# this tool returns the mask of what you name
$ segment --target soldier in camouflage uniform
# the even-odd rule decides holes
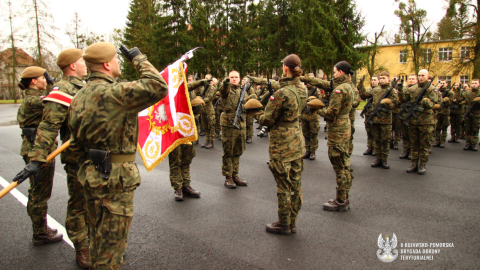
[[[215,82],[213,90],[215,94],[213,99],[212,104],[214,104],[215,118],[215,138],[217,138],[221,141],[220,135],[221,129],[220,120],[220,116],[222,111],[221,107],[220,93],[218,92],[218,88],[219,82],[218,84],[218,79],[214,78],[213,81],[215,81]]]
[[[319,111],[320,115],[324,117],[327,122],[328,156],[335,172],[337,185],[336,190],[336,198],[330,200],[322,206],[324,210],[333,211],[349,211],[349,191],[352,185],[353,175],[353,170],[346,165],[350,163],[350,157],[348,153],[349,149],[351,133],[349,114],[351,110],[354,97],[353,91],[349,83],[349,77],[353,72],[349,64],[345,61],[341,61],[334,66],[334,74],[333,85],[334,89],[330,94],[328,108],[324,108]],[[330,90],[330,81],[316,79],[308,77],[305,77],[301,80],[326,91]]]
[[[461,134],[460,139],[466,139],[465,134],[465,120],[462,116],[461,127]],[[464,88],[460,91],[462,94],[466,92],[467,91],[471,90],[471,88],[469,84],[467,83]],[[462,109],[464,112],[465,113],[468,108],[463,104],[462,105]]]
[[[253,128],[254,120],[252,117],[247,114],[246,123],[246,143],[252,143],[253,132]],[[254,92],[255,88],[254,84],[250,84],[250,86],[247,90],[245,94],[245,101],[248,101],[251,97],[255,98],[255,96]],[[242,78],[242,88],[245,83],[246,83],[247,79],[247,77],[246,76],[243,80]]]
[[[389,148],[392,132],[392,111],[397,103],[398,97],[393,90],[389,93],[391,94],[383,99],[381,98],[391,86],[390,83],[390,76],[387,71],[383,71],[380,75],[380,87],[374,89],[369,93],[362,91],[362,95],[368,98],[373,97],[373,107],[380,103],[382,107],[380,112],[381,118],[377,115],[373,116],[372,123],[373,121],[372,130],[373,138],[375,142],[375,151],[377,155],[377,159],[370,165],[373,167],[379,167],[381,166],[386,169],[389,169],[387,162],[390,146]]]
[[[303,200],[301,181],[301,177],[304,167],[302,156],[304,147],[304,140],[300,126],[301,113],[307,101],[307,95],[304,84],[300,82],[299,77],[302,73],[300,57],[292,53],[283,60],[283,72],[284,76],[280,81],[280,88],[272,94],[267,92],[269,94],[263,96],[262,103],[266,104],[265,111],[260,111],[254,115],[261,125],[265,125],[270,127],[269,151],[270,158],[269,167],[274,177],[277,184],[278,214],[278,221],[266,225],[266,232],[288,235],[292,233],[296,233],[296,222]]]
[[[247,182],[239,178],[239,165],[240,157],[245,149],[246,139],[246,116],[243,114],[243,122],[240,117],[237,124],[241,129],[236,129],[233,125],[236,110],[239,100],[241,91],[240,82],[240,74],[236,71],[231,71],[229,74],[229,78],[227,78],[219,85],[218,90],[220,93],[223,111],[220,120],[222,128],[222,136],[221,134],[223,151],[222,158],[222,174],[226,177],[224,185],[228,188],[236,188],[236,186],[246,186]]]
[[[450,143],[459,143],[459,140],[461,136],[461,124],[463,120],[463,116],[465,112],[463,107],[465,107],[463,105],[454,99],[451,100],[452,103],[450,107],[451,110],[450,115],[450,132],[451,138],[447,141]],[[459,83],[456,83],[454,89],[453,88],[454,94],[454,95],[459,96],[461,91],[461,89]]]
[[[367,135],[367,150],[362,154],[365,155],[376,155],[373,151],[375,142],[374,142],[371,128],[372,124],[368,123],[367,119],[368,119],[373,109],[373,106],[369,107],[371,108],[366,108],[364,115],[365,119],[364,124],[365,122],[365,127]],[[361,94],[364,93],[369,93],[373,90],[371,89],[378,87],[379,81],[378,77],[379,76],[375,75],[371,77],[371,83],[372,87],[366,90],[363,83],[360,83],[357,87],[357,89],[362,91],[359,91],[359,95],[362,100],[366,100],[368,104],[368,98],[365,96]],[[367,106],[366,103],[365,106]]]
[[[116,82],[115,79],[121,74],[115,46],[111,43],[101,42],[89,46],[85,51],[83,57],[91,73],[85,88],[77,93],[71,103],[69,115],[69,126],[71,133],[70,147],[80,167],[78,174],[79,181],[83,184],[89,220],[89,232],[91,269],[120,269],[127,246],[128,234],[134,211],[134,191],[141,184],[140,175],[135,160],[138,138],[138,113],[162,100],[168,94],[168,86],[158,71],[136,47],[130,50],[120,47],[122,52],[138,71],[141,79],[133,82]]]
[[[398,150],[398,143],[400,142],[402,131],[402,126],[401,121],[398,117],[398,113],[400,112],[401,104],[400,100],[397,98],[394,109],[392,111],[392,140],[390,144],[390,148],[396,150]],[[395,90],[395,94],[398,96],[398,92],[399,91]]]
[[[349,150],[348,152],[350,157],[352,155],[354,146],[353,143],[353,135],[355,132],[355,125],[354,127],[355,119],[355,115],[356,109],[359,105],[361,100],[360,97],[359,92],[353,83],[351,79],[351,74],[349,77],[349,83],[351,87],[354,94],[354,98],[352,104],[352,108],[349,113],[350,124],[351,128],[351,135],[349,143]],[[348,163],[347,166],[349,167],[352,165]]]
[[[478,100],[480,96],[479,83],[479,79],[473,79],[471,83],[471,89],[463,92],[460,96],[455,95],[457,102],[462,102],[466,107],[466,113],[470,109],[474,102],[476,102],[476,106],[474,110],[471,110],[469,115],[465,120],[465,124],[466,144],[463,150],[470,150],[477,151],[477,145],[479,141],[480,117],[480,105]]]
[[[44,99],[45,105],[43,120],[39,125],[34,148],[30,151],[29,156],[32,161],[46,162],[46,158],[49,153],[47,149],[51,149],[55,144],[59,132],[63,144],[70,139],[70,133],[68,129],[68,111],[71,99],[84,85],[83,78],[88,75],[85,63],[82,57],[83,51],[79,49],[68,49],[61,52],[57,59],[57,64],[63,73],[63,77],[61,81],[55,84],[51,93]],[[90,262],[88,238],[88,227],[86,219],[86,204],[82,185],[78,180],[77,174],[79,167],[70,149],[68,148],[61,153],[61,160],[67,175],[67,184],[69,196],[65,225],[66,231],[76,250],[76,260],[82,268],[87,268],[90,266]]]
[[[428,161],[430,147],[433,143],[433,134],[435,121],[432,108],[437,102],[437,96],[434,88],[431,84],[422,99],[418,105],[423,109],[423,112],[418,111],[414,114],[419,118],[411,117],[409,119],[409,135],[411,143],[411,155],[412,165],[407,170],[408,173],[418,172],[420,174],[425,174],[426,170],[425,166]],[[428,84],[428,71],[424,69],[419,71],[418,78],[418,84],[411,87],[406,91],[403,91],[403,87],[399,84],[398,95],[402,102],[410,101],[413,104],[420,93]]]
[[[408,126],[403,123],[403,118],[404,120],[406,116],[409,108],[408,103],[406,108],[400,115],[399,118],[397,117],[401,124],[402,130],[403,149],[403,153],[398,157],[401,159],[411,159],[409,158],[411,151],[411,143],[409,135],[409,126]],[[397,85],[397,93],[400,92],[399,87],[403,87],[404,88],[400,91],[407,92],[408,88],[417,85],[418,82],[416,74],[411,74],[408,79],[408,83],[405,85]],[[400,106],[400,107],[404,106],[404,105],[407,101],[399,98]]]
[[[214,89],[214,85],[210,84],[212,77],[210,73],[205,76],[206,81],[204,86],[199,87],[201,93],[200,97],[204,98],[205,105],[202,110],[200,116],[201,114],[201,119],[202,131],[206,134],[206,139],[205,144],[200,147],[208,149],[214,148],[215,128],[215,111],[212,103],[215,94]],[[207,88],[207,90],[204,89]]]
[[[55,159],[48,163],[36,161],[31,161],[28,155],[34,144],[38,127],[41,121],[44,110],[44,105],[42,101],[47,84],[53,83],[45,69],[38,67],[28,67],[22,72],[19,87],[25,91],[25,97],[17,112],[17,120],[22,130],[22,143],[20,153],[27,165],[13,180],[20,183],[30,176],[30,186],[28,193],[27,212],[31,219],[33,230],[33,245],[39,245],[58,242],[63,239],[62,234],[58,234],[56,229],[50,229],[47,225],[47,211],[48,207],[47,202],[51,196],[53,182],[55,163]],[[51,146],[43,150],[49,154],[58,147],[55,139]]]
[[[433,147],[437,147],[444,148],[447,135],[447,130],[450,123],[449,119],[450,111],[450,106],[452,103],[454,93],[449,88],[446,80],[442,80],[439,86],[439,93],[439,98],[443,99],[438,101],[440,101],[441,108],[437,110],[437,114],[436,119],[437,120],[435,133],[435,137],[436,141],[433,145]],[[442,96],[445,95],[445,97]]]
[[[302,158],[305,159],[315,160],[316,157],[315,152],[318,148],[318,135],[320,128],[320,117],[318,113],[318,109],[308,108],[304,106],[302,109],[301,123],[302,131],[305,141],[305,152]],[[312,95],[313,96],[318,99],[321,100],[323,96],[318,88],[311,85],[307,83],[307,91],[309,99]],[[310,77],[314,77],[313,74],[309,74]]]
[[[195,147],[191,142],[179,145],[169,153],[168,158],[169,158],[170,178],[171,185],[174,190],[174,197],[176,201],[183,201],[183,194],[195,198],[200,198],[200,192],[195,190],[191,187],[190,166],[194,157],[196,156]],[[205,102],[201,98],[196,96],[194,91],[191,91],[202,85],[209,83],[209,80],[202,80],[188,83],[187,87],[189,90],[189,95],[194,115],[198,115],[203,111]]]

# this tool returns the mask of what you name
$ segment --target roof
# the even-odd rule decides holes
[[[33,58],[23,50],[19,48],[16,48],[16,58],[17,66],[30,66],[37,65],[37,61]],[[7,64],[11,64],[13,59],[12,58],[13,52],[12,48],[8,48],[0,53],[0,62],[4,62]]]
[[[465,39],[457,39],[439,40],[431,41],[421,42],[421,44],[438,43],[448,42],[465,41],[472,41],[475,39],[473,38],[469,38]],[[395,44],[377,45],[377,47],[381,47],[398,46],[403,46],[411,44],[409,43],[395,43]]]

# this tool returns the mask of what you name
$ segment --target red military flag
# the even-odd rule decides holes
[[[161,75],[168,84],[168,94],[163,100],[148,108],[142,111],[138,115],[139,119],[139,134],[137,147],[147,171],[151,171],[155,167],[162,162],[169,153],[179,145],[196,141],[198,137],[195,124],[194,117],[190,102],[186,81],[187,64],[182,61],[187,60],[182,58],[170,65],[161,72]]]

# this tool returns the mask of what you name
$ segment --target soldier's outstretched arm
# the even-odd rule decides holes
[[[324,90],[329,90],[330,88],[330,80],[323,80],[312,77],[306,76],[300,76],[300,80],[303,82],[305,82]]]

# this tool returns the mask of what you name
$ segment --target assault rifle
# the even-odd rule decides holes
[[[457,103],[455,102],[457,101],[453,101],[450,107],[452,111],[453,110],[460,108],[458,106],[460,105]],[[466,87],[465,85],[463,89],[464,90],[460,90],[460,94],[462,91],[465,91]]]
[[[443,100],[454,87],[454,84],[452,84],[452,87],[448,90],[442,94],[442,95]]]
[[[207,80],[206,82],[205,80],[204,85],[204,90],[201,97],[202,97],[202,98],[204,101],[205,97],[207,90],[209,90],[210,86],[209,88],[210,85]]]
[[[243,111],[243,102],[245,95],[246,91],[249,87],[249,83],[250,79],[247,79],[247,80],[241,91],[239,99],[235,113],[234,121],[233,122],[233,126],[238,129],[240,129],[240,127],[238,125],[238,119],[240,118],[242,122],[244,119],[242,115]]]
[[[464,117],[465,120],[469,119],[469,115],[473,113],[473,110],[480,109],[480,103],[478,101],[474,101],[465,114]]]
[[[409,126],[408,120],[412,116],[417,119],[419,117],[415,114],[417,111],[422,112],[425,110],[419,106],[419,104],[423,99],[423,97],[428,89],[430,87],[436,76],[434,76],[432,80],[427,85],[425,88],[423,88],[417,97],[415,101],[416,102],[411,103],[411,107],[408,112],[403,122],[404,125]]]
[[[382,108],[381,101],[389,96],[391,92],[395,87],[398,81],[396,78],[395,78],[392,83],[392,85],[382,96],[375,107],[367,120],[367,121],[369,124],[373,124],[372,119],[374,118],[372,117],[378,116],[378,118],[381,118],[382,116],[380,113],[380,111],[382,111],[386,112],[386,109]]]
[[[315,88],[314,86],[311,92],[310,92],[307,98],[313,95],[314,95],[317,90],[316,86]],[[305,113],[309,113],[310,112],[310,108],[309,110],[307,103],[304,108]]]
[[[373,98],[369,98],[366,104],[360,114],[361,117],[364,118],[364,114],[373,107]]]

